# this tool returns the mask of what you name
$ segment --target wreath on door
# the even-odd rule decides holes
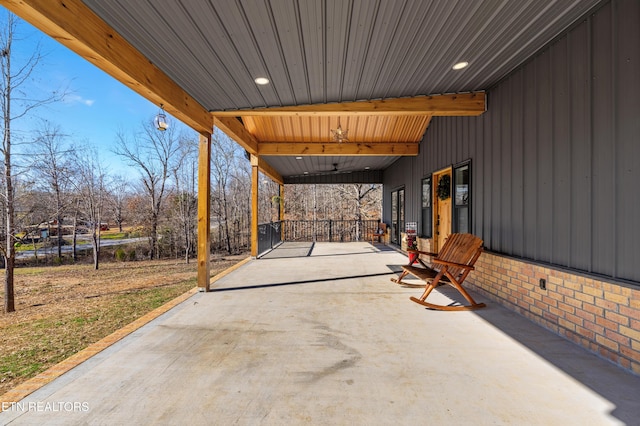
[[[451,184],[450,175],[444,175],[439,179],[436,191],[437,195],[440,200],[447,200],[450,196],[450,190]]]

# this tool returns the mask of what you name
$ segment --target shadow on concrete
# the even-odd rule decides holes
[[[391,270],[390,272],[360,275],[337,277],[331,277],[309,280],[294,281],[288,282],[264,284],[222,288],[216,288],[209,290],[212,292],[223,292],[241,290],[246,290],[277,287],[285,286],[300,285],[318,283],[324,282],[366,278],[372,277],[385,276],[392,274]]]
[[[379,251],[382,252],[386,252],[399,251],[387,245],[380,243],[374,243],[373,246],[374,247]]]
[[[342,256],[363,255],[367,255],[376,254],[376,252],[374,251],[365,251],[363,252],[352,252],[346,253],[326,254],[317,254],[313,255],[314,258],[319,257],[333,257]]]
[[[481,293],[470,290],[475,300],[487,303],[488,307],[473,311],[476,315],[554,366],[614,404],[616,408],[609,414],[627,425],[640,425],[640,404],[638,400],[640,393],[640,377],[628,372],[608,361],[603,363],[601,358],[552,331],[534,323],[527,318],[514,311],[510,310],[487,298]],[[450,286],[443,285],[434,290],[452,300],[452,305],[466,302],[458,292]]]
[[[307,257],[311,255],[315,243],[311,242],[284,242],[265,254],[259,257],[259,259],[273,259],[288,258]]]

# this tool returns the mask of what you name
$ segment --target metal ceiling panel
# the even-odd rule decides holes
[[[478,31],[479,36],[469,47],[469,51],[473,53],[472,60],[474,65],[450,81],[442,82],[447,87],[462,85],[469,87],[483,86],[487,89],[534,55],[541,49],[596,6],[600,2],[579,0],[567,1],[547,1],[529,0],[524,8],[524,1],[510,2],[491,19],[491,30]],[[438,85],[433,90],[438,90],[444,86]]]
[[[348,101],[485,90],[532,55],[596,5],[601,0],[456,0],[237,0],[233,1],[169,0],[82,0],[93,10],[209,110],[219,110]],[[450,69],[457,60],[469,60],[469,67],[457,72]],[[258,76],[267,76],[272,84],[258,87],[252,81]]]
[[[330,175],[359,172],[366,172],[381,171],[393,164],[399,157],[363,156],[351,156],[347,157],[329,156],[309,156],[297,158],[292,156],[286,157],[265,157],[270,164],[275,168],[290,171],[284,177],[306,177]]]
[[[326,38],[322,36],[323,34],[322,30],[325,26],[324,3],[317,0],[317,2],[298,2],[299,7],[300,27],[303,51],[303,65],[306,71],[308,98],[306,103],[327,103],[326,90],[327,85],[326,72],[327,62],[325,58]]]
[[[356,101],[487,90],[539,51],[605,0],[208,0],[81,0],[206,109],[216,111]],[[431,117],[319,117],[243,117],[244,126],[260,141],[309,142],[330,142],[330,129],[336,128],[338,122],[350,132],[349,139],[356,142],[420,142]],[[351,171],[380,170],[398,157],[309,157],[302,162],[292,157],[269,156],[266,160],[283,176],[305,176],[303,172],[320,174],[337,162]],[[460,71],[451,70],[452,64],[465,60],[470,66]],[[255,77],[268,77],[271,83],[261,86],[255,84]]]

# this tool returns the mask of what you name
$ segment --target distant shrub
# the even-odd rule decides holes
[[[53,258],[53,264],[57,266],[62,265],[64,260],[62,257],[57,256]]]
[[[146,258],[149,256],[150,250],[148,246],[146,245],[139,247],[140,254],[142,258]]]
[[[115,256],[116,260],[122,262],[126,260],[127,255],[126,251],[122,248],[117,248],[115,251]]]
[[[139,226],[139,227],[132,228],[128,233],[129,234],[129,238],[137,238],[145,236],[148,234],[148,230],[144,227],[143,226]]]
[[[135,261],[136,259],[136,253],[135,249],[131,249],[127,254],[128,260],[131,261]]]

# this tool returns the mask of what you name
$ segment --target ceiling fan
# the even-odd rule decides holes
[[[326,169],[319,172],[319,173],[324,175],[327,174],[336,174],[340,173],[339,169],[338,168],[338,163],[332,163],[333,168],[331,169]]]

